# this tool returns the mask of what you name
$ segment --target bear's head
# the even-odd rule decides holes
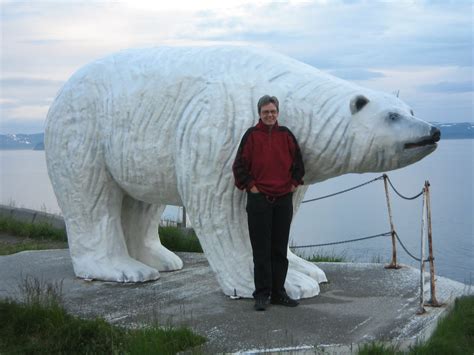
[[[380,172],[398,169],[418,161],[435,150],[440,139],[440,130],[424,121],[417,119],[409,106],[395,96],[387,94],[374,92],[354,95],[348,104],[348,127],[345,138],[351,141],[349,172],[361,173],[366,172]]]

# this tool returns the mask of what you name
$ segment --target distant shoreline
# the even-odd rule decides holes
[[[25,151],[44,151],[44,147],[40,148],[20,146],[16,147],[1,147],[0,145],[0,151],[20,151],[18,150]],[[443,137],[442,135],[441,141],[446,140],[465,140],[474,139],[474,136],[470,137],[451,137],[453,136]]]
[[[26,134],[0,134],[0,150],[33,150],[44,151],[44,133]],[[474,122],[460,122],[454,123],[430,122],[429,123],[437,127],[441,130],[441,140],[474,139]]]

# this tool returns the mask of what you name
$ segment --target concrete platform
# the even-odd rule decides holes
[[[112,323],[126,326],[140,327],[156,320],[164,325],[186,325],[209,339],[202,349],[203,353],[281,351],[311,353],[349,353],[357,350],[357,344],[374,340],[395,342],[403,348],[430,335],[438,320],[458,296],[472,293],[472,287],[441,277],[437,277],[437,298],[448,306],[439,308],[426,308],[427,313],[420,316],[416,314],[419,302],[419,271],[406,266],[398,270],[385,270],[381,264],[330,263],[317,263],[326,273],[330,282],[321,286],[321,294],[311,299],[302,300],[300,306],[292,308],[271,305],[266,312],[254,312],[251,299],[233,300],[223,294],[203,254],[178,253],[185,263],[184,270],[161,274],[161,280],[140,284],[123,284],[75,279],[68,250],[51,250],[46,251],[31,251],[0,257],[0,297],[21,298],[17,287],[25,278],[30,276],[46,282],[61,282],[65,306],[71,313],[84,317],[102,317]]]

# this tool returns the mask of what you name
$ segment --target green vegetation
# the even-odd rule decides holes
[[[315,253],[308,257],[303,257],[307,260],[311,262],[344,262],[346,261],[344,256],[338,256],[334,254],[323,254]]]
[[[328,252],[317,250],[318,251],[311,253],[313,254],[308,254],[303,251],[296,249],[297,250],[293,250],[295,254],[304,259],[311,262],[346,262],[348,261],[345,255],[344,254],[340,255],[336,255],[334,251],[330,252]],[[291,241],[290,244],[290,248],[294,247],[293,246]]]
[[[367,343],[369,344],[365,344],[361,347],[359,349],[357,354],[360,355],[394,355],[403,354],[403,352],[398,351],[396,346],[377,343]]]
[[[203,251],[194,230],[187,230],[175,227],[168,227],[160,226],[159,229],[160,238],[162,245],[170,250],[174,251],[191,252],[195,252],[202,253]]]
[[[23,251],[34,250],[62,249],[68,248],[67,242],[58,242],[46,240],[38,241],[33,240],[29,239],[26,239],[18,243],[4,243],[0,241],[0,255],[8,255],[16,253]]]
[[[474,354],[474,296],[466,296],[456,300],[453,310],[444,318],[440,320],[435,331],[427,342],[423,344],[419,344],[413,347],[407,352],[400,351],[396,346],[390,346],[374,343],[366,344],[359,349],[358,355],[379,355],[377,354],[390,355],[406,354],[413,355],[442,355],[446,354],[455,355]]]
[[[0,255],[8,255],[27,250],[39,250],[50,249],[67,248],[67,238],[65,230],[55,228],[46,223],[29,223],[18,221],[12,218],[6,217],[0,217],[0,232],[11,235],[18,236],[17,240],[4,240],[0,238]]]
[[[410,353],[414,355],[456,354],[474,354],[474,296],[466,296],[456,300],[453,310],[443,319],[439,322],[435,331],[431,337],[426,343],[415,346]]]
[[[385,264],[390,262],[391,261],[386,259],[388,258],[384,257],[383,257],[379,254],[380,255],[376,255],[372,256],[371,261],[373,263]]]
[[[23,222],[7,217],[0,217],[0,232],[20,237],[23,239],[15,243],[5,242],[0,239],[0,255],[7,255],[27,250],[40,250],[49,249],[68,248],[66,231],[55,228],[46,223],[31,223]],[[198,239],[193,230],[188,230],[170,226],[166,227],[159,226],[159,232],[162,245],[173,251],[192,252],[203,252]]]
[[[24,302],[20,303],[9,300],[0,300],[0,353],[43,354],[64,354],[68,353],[89,354],[173,354],[205,343],[205,338],[195,334],[186,328],[175,328],[169,327],[163,328],[156,324],[142,329],[127,329],[111,325],[102,319],[86,320],[67,314],[61,303],[61,284],[45,285],[34,279],[26,279],[21,288],[24,293]]]
[[[63,241],[67,241],[67,236],[65,230],[52,227],[49,223],[31,223],[23,222],[7,217],[0,217],[0,232],[10,233],[13,235],[21,237],[39,240],[50,239],[48,240]]]

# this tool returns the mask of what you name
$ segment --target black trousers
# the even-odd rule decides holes
[[[266,298],[272,295],[277,295],[285,292],[284,285],[288,268],[287,251],[290,227],[293,214],[292,193],[286,195],[275,199],[274,201],[261,193],[249,193],[247,203],[248,226],[253,253],[255,290],[253,294],[254,298]]]

